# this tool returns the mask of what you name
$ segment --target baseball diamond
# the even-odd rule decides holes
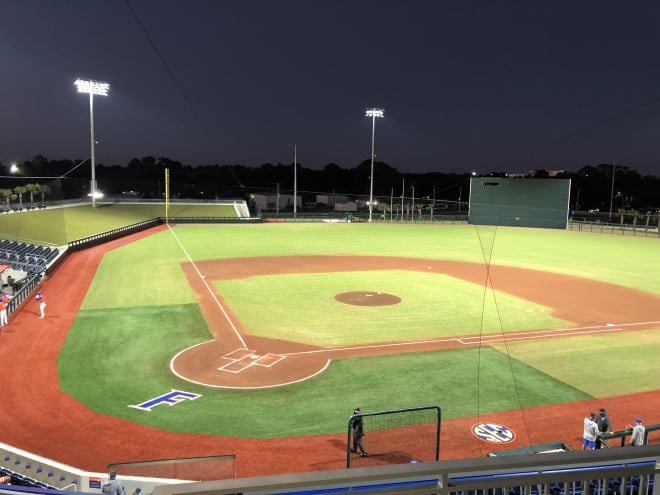
[[[326,369],[330,360],[356,356],[445,349],[453,347],[481,345],[486,339],[489,343],[518,339],[520,334],[500,334],[496,337],[470,335],[416,342],[389,342],[382,345],[324,348],[248,335],[238,319],[225,304],[223,317],[219,313],[216,301],[222,299],[219,293],[212,296],[206,289],[208,280],[245,278],[261,275],[347,271],[409,270],[444,274],[479,284],[485,280],[487,268],[483,264],[411,258],[368,256],[297,256],[289,257],[212,260],[185,264],[184,270],[215,339],[192,347],[177,354],[170,365],[177,376],[195,383],[213,387],[246,388],[269,387],[297,382],[316,375]],[[582,333],[602,333],[655,327],[660,319],[660,310],[654,295],[628,288],[560,274],[502,266],[489,266],[490,275],[497,280],[498,290],[524,298],[550,308],[554,316],[571,322],[575,327],[568,329],[547,329],[524,335],[526,339],[554,338]],[[398,301],[396,295],[358,292],[342,294],[334,298],[365,306],[365,300],[375,296],[378,302],[369,305],[391,304]],[[655,322],[630,325],[609,325],[613,322]],[[599,301],[598,305],[585,304],[584,295]],[[236,338],[236,329],[246,342]],[[247,341],[248,349],[241,348]],[[236,364],[236,353],[241,357]],[[568,293],[564,287],[572,287]]]
[[[195,397],[194,405],[203,404],[207,394],[228,392],[230,401],[240,401],[239,392],[244,389],[263,399],[270,390],[286,390],[285,384],[307,384],[330,374],[332,363],[443,350],[477,349],[485,357],[487,347],[499,348],[516,355],[511,343],[561,343],[567,349],[588,335],[596,339],[619,335],[644,340],[652,346],[660,324],[660,298],[653,293],[596,280],[528,268],[416,256],[362,255],[320,254],[233,257],[184,261],[179,266],[212,338],[194,343],[182,329],[180,350],[161,362],[172,373],[166,382]],[[109,410],[100,411],[61,389],[61,380],[72,381],[72,376],[60,377],[57,363],[105,256],[120,253],[122,247],[161,235],[169,227],[161,226],[71,254],[41,285],[42,292],[51,296],[47,319],[35,320],[38,309],[32,300],[17,312],[2,334],[0,378],[5,398],[0,409],[4,443],[89,471],[104,471],[108,464],[149,459],[176,458],[236,453],[236,473],[240,477],[316,470],[341,469],[345,462],[344,418],[338,418],[338,433],[265,438],[207,434],[195,430],[191,420],[191,432],[173,431],[146,423],[156,417],[173,418],[192,402],[143,412],[117,401],[108,396]],[[331,346],[255,335],[249,331],[215,284],[224,280],[239,281],[261,276],[366,272],[392,271],[418,273],[433,277],[447,277],[479,286],[495,285],[498,291],[549,308],[552,316],[567,325],[493,333],[470,333],[445,337]],[[611,417],[622,420],[639,415],[653,419],[660,405],[659,392],[653,387],[626,394],[599,395],[576,394],[583,398],[519,409],[492,411],[442,420],[441,459],[481,456],[498,449],[469,433],[475,424],[497,424],[510,429],[516,438],[502,449],[560,440],[579,446],[582,414],[605,404]],[[363,287],[331,294],[340,308],[397,308],[407,302],[400,292]],[[359,466],[373,466],[392,462],[392,458],[376,453],[359,461]],[[105,376],[80,376],[92,389],[103,388]],[[581,362],[573,363],[581,370],[603,365],[589,360],[588,350]],[[113,348],[100,348],[94,360],[101,362],[112,354]],[[170,390],[149,390],[140,397],[146,401]],[[228,411],[211,410],[207,412],[221,422]],[[126,387],[140,393],[138,379]],[[392,431],[391,443],[396,445],[398,432]],[[399,391],[384,387],[393,398]],[[130,345],[119,338],[113,345]],[[152,371],[140,369],[140,378]],[[556,426],[549,431],[548,422]]]

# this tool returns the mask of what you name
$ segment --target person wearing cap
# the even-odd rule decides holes
[[[353,417],[351,418],[352,440],[352,447],[351,452],[355,453],[359,450],[361,457],[368,457],[368,454],[363,444],[362,438],[364,437],[363,420],[360,414],[361,412],[359,407],[356,407],[353,412]]]
[[[632,433],[630,441],[630,446],[640,446],[644,445],[645,427],[642,422],[642,418],[636,418],[636,424],[632,429]]]
[[[109,482],[103,485],[102,492],[106,495],[125,495],[125,488],[121,482],[116,479],[116,471],[109,471]]]
[[[39,302],[39,306],[40,314],[39,318],[43,319],[45,316],[46,301],[44,296],[42,295],[41,291],[37,291],[36,298],[36,300]]]
[[[591,450],[595,449],[596,445],[596,441],[599,433],[598,426],[596,422],[596,414],[592,412],[589,416],[584,419],[582,450]]]

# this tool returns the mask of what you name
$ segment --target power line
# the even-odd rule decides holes
[[[616,113],[601,120],[595,122],[582,128],[576,130],[555,140],[540,146],[534,150],[513,157],[499,165],[498,167],[504,167],[519,159],[528,158],[542,151],[572,139],[580,135],[620,118],[635,112],[647,106],[660,102],[660,96],[634,106],[625,110]]]
[[[157,45],[135,11],[130,4],[128,0],[124,0],[126,6],[156,54],[161,63],[170,77],[174,81],[179,93],[186,103],[199,124],[201,130],[210,138],[207,129],[203,124],[201,119],[191,99],[178,79],[165,58],[162,54]],[[244,186],[231,166],[228,166],[239,187],[244,187]]]

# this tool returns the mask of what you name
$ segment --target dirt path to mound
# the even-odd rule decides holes
[[[60,390],[57,373],[57,356],[104,253],[159,230],[152,230],[73,254],[41,285],[48,300],[47,319],[39,320],[36,301],[28,301],[11,319],[0,335],[0,376],[4,397],[0,404],[0,441],[54,460],[86,470],[104,472],[109,463],[233,453],[237,456],[238,477],[345,468],[345,435],[277,439],[262,441],[180,433],[170,433],[97,413]],[[654,392],[531,409],[481,417],[442,421],[441,459],[481,456],[491,451],[562,439],[577,447],[580,441],[582,412],[605,406],[618,427],[638,415],[654,419],[660,406],[660,393]],[[518,269],[494,267],[490,274],[496,288],[557,308],[557,315],[581,325],[651,321],[660,320],[658,299],[637,291],[565,277],[549,275],[542,286],[530,279],[531,273]],[[241,338],[260,355],[285,353],[296,347],[289,343],[246,337],[220,321],[217,316],[210,320],[214,335],[233,334],[239,343]],[[489,421],[505,425],[518,433],[515,442],[497,448],[470,435],[470,429],[475,423]],[[374,263],[367,268],[352,264],[353,257],[329,257],[325,259],[297,257],[295,271],[300,271],[302,262],[311,270],[319,270],[321,260],[326,271],[329,263],[336,269],[354,268],[380,270],[387,258],[362,259],[362,263]],[[484,284],[484,271],[467,265],[434,261],[431,269]],[[235,276],[257,269],[261,273],[269,267],[275,273],[291,273],[294,259],[264,259],[255,265],[235,264]],[[396,264],[388,268],[403,269],[402,264],[411,263],[407,269],[427,270],[428,261],[391,258]],[[226,277],[228,264],[210,262],[202,267],[210,279],[218,269]],[[355,466],[377,465],[390,461],[385,457],[374,456],[356,460]],[[200,300],[205,315],[213,303]],[[550,432],[546,428],[549,418],[557,427]]]

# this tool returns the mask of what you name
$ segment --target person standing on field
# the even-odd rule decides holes
[[[632,434],[630,442],[630,446],[640,446],[644,445],[645,427],[642,423],[642,419],[637,417],[635,426],[632,429]]]
[[[40,314],[39,318],[43,319],[45,316],[46,301],[44,296],[41,293],[41,291],[37,291],[36,298],[37,301],[39,301],[39,306]]]
[[[355,408],[353,412],[354,416],[351,421],[352,437],[352,447],[351,452],[355,453],[359,450],[361,457],[368,457],[368,454],[363,444],[362,438],[364,437],[363,420],[361,415],[360,417],[360,408]]]
[[[4,326],[8,324],[7,309],[9,302],[10,297],[3,293],[0,293],[0,327]]]
[[[583,439],[582,450],[591,450],[595,449],[596,445],[596,441],[599,433],[598,428],[596,421],[596,414],[592,412],[589,416],[584,418]]]

